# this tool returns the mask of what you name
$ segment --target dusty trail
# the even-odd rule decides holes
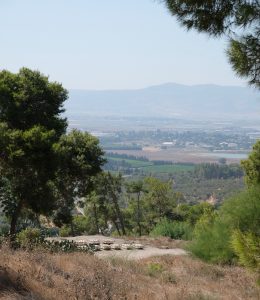
[[[155,256],[173,255],[176,256],[183,255],[187,255],[186,251],[180,248],[172,248],[168,249],[164,247],[160,248],[160,247],[153,246],[146,243],[145,244],[143,249],[132,249],[126,250],[128,249],[114,250],[104,250],[95,252],[95,256],[102,258],[111,258],[115,257],[127,259],[132,260],[136,260],[143,259]],[[102,244],[108,241],[112,242],[112,244],[120,244],[118,245],[127,244],[131,244],[140,243],[140,240],[131,240],[120,238],[115,238],[107,237],[99,235],[92,235],[90,236],[85,236],[69,237],[64,239],[72,240],[76,242],[83,241],[88,243],[94,240],[98,241]],[[62,238],[53,238],[59,240]]]
[[[95,253],[98,257],[103,258],[111,257],[122,258],[130,260],[136,260],[143,259],[155,256],[172,255],[176,256],[179,255],[187,255],[187,253],[185,250],[177,248],[175,249],[161,249],[154,247],[145,246],[145,248],[141,250],[120,250],[100,251]]]

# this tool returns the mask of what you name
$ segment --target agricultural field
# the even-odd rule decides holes
[[[153,166],[153,163],[149,161],[145,161],[130,159],[125,159],[113,157],[108,157],[109,160],[118,161],[116,162],[121,162],[123,161],[128,164],[133,168],[139,168],[144,167]]]
[[[155,173],[165,173],[169,174],[186,172],[189,171],[193,171],[195,167],[193,164],[177,163],[179,164],[169,163],[164,161],[160,162],[159,161],[139,160],[137,156],[136,159],[125,158],[119,157],[113,157],[107,156],[106,158],[108,162],[105,168],[109,171],[119,171],[123,173],[127,173],[130,171],[134,171],[140,173],[148,173],[146,174]]]
[[[180,164],[170,164],[160,165],[156,165],[152,164],[154,165],[146,166],[141,168],[144,172],[151,173],[177,173],[189,171],[193,171],[194,169],[194,165]]]
[[[173,149],[148,149],[146,148],[142,150],[109,150],[112,152],[121,155],[127,155],[139,157],[146,157],[150,160],[160,160],[169,161],[177,163],[192,163],[196,164],[203,163],[217,163],[220,158],[226,158],[228,164],[231,163],[240,163],[241,159],[245,159],[247,157],[243,152],[242,154],[237,152],[232,153],[228,152],[218,153],[208,152],[204,150],[195,150]]]
[[[174,180],[174,189],[177,191],[182,193],[187,202],[191,203],[195,203],[199,201],[208,199],[212,196],[217,202],[221,202],[226,197],[230,196],[244,188],[243,172],[239,168],[239,164],[226,164],[222,165],[218,162],[205,164],[195,164],[186,162],[180,163],[174,163],[170,161],[160,160],[150,160],[143,156],[136,156],[123,153],[107,153],[107,163],[104,168],[107,171],[113,174],[117,174],[120,173],[125,176],[126,180],[137,180],[142,179],[148,176],[153,176],[165,181],[170,180]]]

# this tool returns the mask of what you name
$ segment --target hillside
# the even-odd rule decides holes
[[[93,299],[106,300],[111,299],[148,300],[169,299],[184,300],[207,299],[259,299],[259,290],[255,285],[255,276],[240,267],[232,266],[213,266],[188,256],[169,256],[155,257],[138,261],[132,261],[116,258],[108,260],[102,260],[93,255],[82,253],[58,253],[54,254],[38,251],[13,251],[3,247],[0,251],[0,299],[7,300],[24,299],[46,300]]]
[[[158,117],[192,119],[239,120],[259,119],[260,107],[260,99],[259,95],[254,89],[246,87],[207,85],[200,85],[190,86],[171,83],[135,90],[105,90],[101,91],[87,90],[70,90],[70,99],[66,102],[65,106],[68,116],[99,116]]]

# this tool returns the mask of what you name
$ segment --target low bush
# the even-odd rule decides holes
[[[37,249],[46,250],[52,252],[92,252],[93,250],[92,248],[86,245],[84,246],[79,247],[74,241],[66,240],[53,240],[45,239],[45,237],[42,233],[40,229],[36,228],[32,228],[28,227],[17,234],[16,239],[17,244],[15,244],[15,247],[20,247],[24,249],[30,250]]]
[[[10,228],[10,226],[9,225],[4,223],[5,224],[0,224],[0,236],[4,236],[8,235]]]
[[[162,274],[162,273],[164,270],[163,266],[159,263],[154,263],[152,262],[147,265],[147,274],[152,277],[157,277]]]
[[[35,246],[35,244],[39,243],[42,238],[40,229],[28,227],[28,228],[25,229],[21,231],[17,234],[16,239],[19,244],[22,248],[31,248]]]
[[[42,228],[41,229],[41,235],[43,235],[45,237],[55,237],[59,236],[59,228],[55,227],[49,228],[44,227]]]
[[[237,230],[243,234],[249,232],[255,237],[260,237],[260,187],[254,187],[238,194],[230,199],[225,201],[218,212],[219,213],[210,212],[206,212],[198,222],[195,227],[193,240],[189,248],[195,255],[207,261],[218,263],[231,263],[239,257],[238,251],[235,251],[232,245],[232,237]]]
[[[60,236],[63,237],[73,236],[77,235],[88,234],[94,234],[96,233],[95,229],[93,225],[93,221],[91,221],[88,217],[81,215],[83,216],[74,216],[72,222],[72,224],[67,224],[62,226],[59,232]]]
[[[86,245],[79,248],[77,244],[73,241],[65,240],[44,240],[41,245],[42,247],[43,248],[50,251],[51,252],[87,252],[91,253],[93,252],[91,247]]]
[[[81,215],[79,216],[74,216],[73,219],[73,226],[74,234],[78,235],[85,234],[92,234],[97,232],[95,230],[93,233],[93,221],[88,217]]]
[[[258,280],[257,282],[259,286],[260,284],[260,236],[255,235],[251,232],[242,233],[241,231],[237,230],[233,233],[231,241],[232,247],[237,256],[238,256],[240,264],[254,271],[258,274]]]
[[[219,263],[231,263],[234,258],[234,254],[230,246],[230,233],[229,229],[225,224],[220,221],[217,214],[205,214],[198,222],[195,227],[192,243],[188,247],[194,255],[206,261],[214,262]]]
[[[180,239],[187,240],[191,239],[192,235],[192,229],[191,225],[185,222],[170,221],[166,219],[163,220],[157,224],[150,233],[151,236],[164,236],[169,237],[173,239]]]
[[[177,206],[177,207],[175,210],[182,220],[183,221],[187,222],[193,226],[194,226],[204,213],[208,211],[212,211],[214,210],[214,206],[206,202],[202,202],[194,205],[191,205],[183,203]]]
[[[62,237],[68,237],[72,235],[72,233],[71,229],[68,225],[64,225],[60,228],[59,233],[59,235]]]
[[[171,272],[167,271],[163,271],[162,274],[162,281],[166,283],[177,284],[177,279],[175,275],[176,274],[174,274]]]

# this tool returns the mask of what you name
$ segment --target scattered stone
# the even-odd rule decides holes
[[[132,245],[134,249],[141,249],[139,250],[144,249],[144,246],[141,244],[136,244],[138,243]]]
[[[101,251],[101,249],[100,245],[96,245],[98,244],[94,245],[93,250],[96,251]]]
[[[169,249],[169,246],[160,246],[159,249]]]
[[[98,240],[90,240],[89,243],[89,245],[100,245],[100,241]]]
[[[121,247],[122,245],[122,249],[131,250],[133,249],[133,246],[130,244],[122,244]]]
[[[105,244],[110,245],[114,243],[114,241],[109,239],[105,240],[104,239],[103,244]]]
[[[102,250],[111,250],[111,246],[107,244],[102,244],[101,247]]]
[[[121,250],[121,245],[119,244],[114,244],[110,247],[114,250]]]

